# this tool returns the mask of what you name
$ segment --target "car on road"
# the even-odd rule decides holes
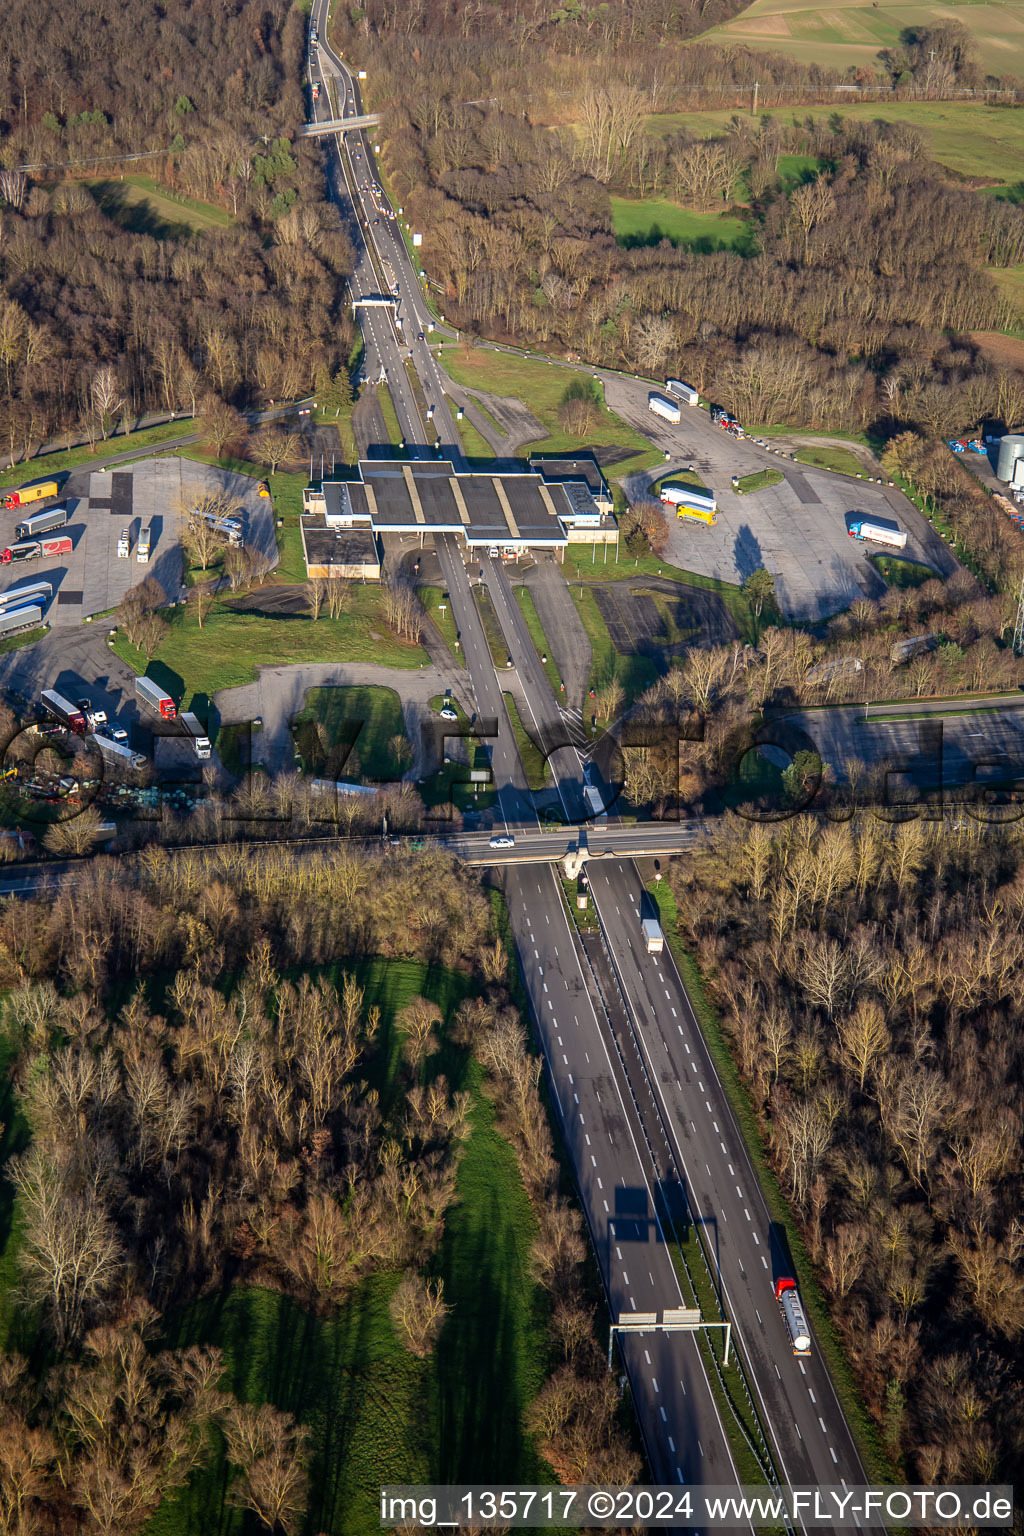
[[[515,838],[510,834],[506,835],[505,834],[492,836],[489,841],[489,847],[496,849],[505,849],[515,847]]]
[[[446,706],[441,708],[439,713],[441,718],[448,721],[457,721],[458,717],[457,711],[453,707]]]
[[[422,331],[418,333],[417,339],[420,341],[424,341],[425,337]]]

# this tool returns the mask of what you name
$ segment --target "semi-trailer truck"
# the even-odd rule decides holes
[[[670,396],[675,396],[683,400],[688,405],[696,407],[699,403],[699,392],[691,386],[680,380],[669,378],[666,382],[666,393]]]
[[[17,540],[31,540],[66,526],[68,521],[68,511],[65,505],[32,514],[16,525],[15,533]]]
[[[806,1319],[795,1281],[791,1276],[782,1276],[775,1281],[775,1293],[791,1343],[794,1355],[807,1356],[811,1354],[811,1339]]]
[[[191,738],[196,757],[200,760],[209,760],[211,753],[211,744],[205,729],[195,714],[188,712],[183,712],[179,718],[187,734]]]
[[[16,635],[41,626],[43,622],[43,608],[36,603],[23,606],[13,607],[0,611],[0,636]]]
[[[70,554],[72,550],[72,540],[65,535],[37,540],[19,541],[0,552],[0,563],[5,564],[39,558],[48,558]]]
[[[150,679],[143,677],[136,677],[136,697],[150,707],[154,709],[165,719],[174,720],[177,714],[175,703],[170,696]]]
[[[81,710],[54,690],[44,690],[39,697],[44,708],[51,717],[65,726],[75,734],[84,736],[86,732],[86,718]]]
[[[682,482],[663,482],[659,495],[662,502],[669,505],[702,508],[710,512],[717,512],[717,503],[713,492]]]
[[[908,534],[896,527],[864,518],[858,518],[848,524],[848,533],[850,537],[879,543],[899,549],[906,548]]]
[[[52,595],[52,584],[47,581],[38,581],[23,586],[6,590],[0,594],[0,613],[12,607],[22,605],[29,602],[41,604],[49,600]]]
[[[58,485],[56,481],[49,480],[19,488],[4,495],[0,504],[4,510],[12,510],[45,499],[57,496],[58,492]]]
[[[675,401],[653,391],[648,398],[649,410],[675,425],[681,421],[681,406]]]
[[[148,526],[141,529],[136,550],[136,559],[138,563],[148,563],[150,555],[151,543],[151,530]]]
[[[146,766],[148,760],[145,755],[134,751],[130,746],[112,740],[105,736],[98,734],[91,738],[105,762],[113,766],[138,770]]]

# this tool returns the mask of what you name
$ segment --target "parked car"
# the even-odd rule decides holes
[[[440,712],[440,718],[449,721],[457,721],[458,717],[457,711],[451,707],[446,706],[441,708]]]

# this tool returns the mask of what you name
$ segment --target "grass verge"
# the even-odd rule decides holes
[[[192,433],[195,427],[190,417],[133,432],[121,432],[92,447],[86,445],[69,449],[41,453],[0,473],[0,486],[5,488],[40,479],[86,465],[92,468],[98,467],[121,453],[160,444]]]
[[[561,679],[531,593],[526,587],[516,587],[514,594],[523,616],[553,694],[558,698]]]
[[[511,693],[504,692],[503,697],[511,724],[515,735],[528,786],[533,790],[538,791],[547,787],[550,782],[550,776],[547,761],[540,749],[527,731],[521,718],[516,700]]]
[[[457,644],[459,633],[455,623],[449,595],[440,588],[424,583],[416,588],[417,595],[429,620],[444,641],[454,661],[460,666],[465,665],[460,645]]]
[[[739,478],[733,488],[739,495],[753,493],[782,482],[784,477],[780,470],[772,468],[766,468],[762,470]]]
[[[484,586],[475,586],[472,591],[481,620],[494,666],[500,670],[506,670],[509,654],[506,642],[488,591]]]
[[[716,1070],[743,1138],[772,1220],[784,1225],[804,1305],[811,1317],[819,1347],[824,1355],[842,1408],[853,1433],[870,1478],[888,1482],[894,1474],[863,1404],[848,1359],[838,1336],[803,1240],[768,1158],[753,1104],[739,1073],[716,1012],[706,992],[702,975],[678,931],[678,914],[674,892],[662,881],[648,887],[658,906],[661,923]]]
[[[400,428],[394,403],[389,389],[386,384],[380,384],[377,389],[378,399],[384,418],[389,444],[397,449],[403,441],[403,435]]]

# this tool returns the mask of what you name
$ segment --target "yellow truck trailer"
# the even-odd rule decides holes
[[[1,504],[4,510],[19,508],[58,495],[58,482],[49,480],[25,486],[3,495]]]
[[[676,505],[677,518],[687,518],[699,521],[710,526],[717,523],[717,513],[714,509],[689,506],[681,503]]]

